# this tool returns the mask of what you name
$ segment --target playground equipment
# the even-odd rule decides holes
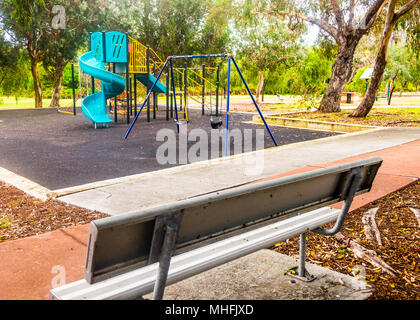
[[[151,65],[159,70],[160,64],[159,60],[154,51],[130,37],[126,34],[118,32],[95,32],[90,35],[90,51],[82,55],[79,59],[79,63],[82,71],[92,77],[92,94],[83,99],[82,104],[82,110],[86,117],[96,124],[101,123],[108,123],[112,121],[108,116],[106,110],[106,103],[107,99],[114,98],[114,121],[117,121],[117,97],[125,91],[126,111],[127,123],[130,123],[130,116],[133,112],[133,102],[135,110],[137,103],[136,80],[148,87],[152,81],[156,80],[151,71]],[[166,86],[159,81],[152,92],[159,93],[166,93]],[[100,80],[102,85],[102,91],[95,92],[95,78]],[[148,118],[150,121],[150,104],[148,104]],[[153,60],[151,53],[156,57]],[[120,75],[121,74],[125,75],[125,78]]]
[[[92,33],[90,40],[90,51],[82,55],[79,59],[80,66],[84,73],[91,75],[94,78],[100,79],[102,82],[102,91],[94,92],[82,100],[82,110],[85,116],[95,124],[105,124],[113,121],[108,116],[106,110],[106,103],[107,99],[114,97],[123,92],[125,88],[125,79],[121,76],[105,70],[105,63],[110,63],[123,62],[124,58],[120,51],[116,50],[117,43],[113,41],[107,47],[106,42],[107,36],[109,39],[114,39],[114,35],[111,33]],[[112,44],[114,48],[111,51]]]
[[[127,131],[123,139],[127,139],[146,103],[148,103],[151,93],[157,85],[162,74],[165,69],[169,68],[171,80],[171,91],[175,93],[175,86],[173,72],[173,60],[180,59],[214,58],[220,57],[223,58],[228,58],[227,81],[226,116],[225,117],[225,156],[228,156],[229,143],[229,114],[230,92],[231,66],[232,61],[242,81],[246,88],[249,95],[261,118],[275,146],[278,146],[277,142],[266,121],[243,76],[238,65],[235,60],[232,54],[222,54],[191,55],[177,56],[169,56],[161,68],[158,74],[140,108]],[[174,99],[177,124],[177,129],[179,133],[179,126],[177,109],[176,104],[176,99]],[[221,125],[220,121],[211,124],[216,127]]]
[[[181,112],[176,119],[178,124],[188,122],[188,94],[194,100],[200,102],[191,88],[202,87],[201,103],[203,116],[205,107],[212,110],[211,91],[210,92],[210,106],[206,100],[205,86],[212,90],[216,90],[216,117],[218,113],[218,105],[219,87],[204,77],[206,72],[217,68],[202,66],[202,75],[186,66],[182,68],[174,68],[174,79],[175,87],[170,93],[167,88],[172,80],[167,72],[165,81],[156,81],[156,74],[160,71],[164,64],[163,60],[159,57],[153,49],[142,44],[126,34],[118,32],[95,32],[90,35],[90,51],[79,58],[80,66],[83,72],[91,76],[91,96],[86,97],[82,105],[83,113],[94,123],[107,123],[111,121],[106,113],[106,99],[114,98],[109,103],[109,111],[114,113],[114,121],[117,122],[117,113],[126,115],[127,123],[130,123],[130,116],[137,113],[137,81],[146,87],[146,94],[150,89],[152,83],[157,82],[152,91],[153,99],[147,101],[147,122],[151,121],[151,111],[153,111],[153,119],[155,119],[158,108],[158,94],[166,94],[166,120],[173,118],[174,110],[174,102],[179,98],[177,106]],[[95,78],[101,81],[102,87],[102,93],[95,94]],[[125,107],[125,110],[121,110],[121,106]],[[75,103],[73,115],[75,114]]]
[[[213,129],[219,128],[223,123],[219,108],[219,78],[220,68],[210,68],[202,64],[201,75],[191,67],[175,68],[172,61],[178,59],[214,58],[228,58],[227,87],[227,92],[225,116],[225,156],[228,152],[229,132],[229,111],[231,62],[233,62],[275,146],[278,145],[235,60],[231,54],[218,54],[171,56],[164,62],[150,46],[145,46],[126,34],[118,32],[95,32],[90,35],[90,51],[79,58],[80,68],[86,73],[92,76],[92,94],[82,100],[82,110],[86,117],[95,124],[95,129],[98,123],[106,124],[112,121],[108,116],[106,110],[107,99],[114,98],[114,121],[117,122],[117,108],[118,100],[126,100],[126,114],[127,123],[130,123],[130,117],[134,110],[135,117],[125,135],[126,140],[144,107],[147,106],[147,121],[150,122],[150,98],[153,93],[153,118],[156,118],[156,111],[158,107],[158,93],[166,93],[166,120],[169,120],[169,113],[172,118],[175,109],[175,119],[179,133],[179,126],[188,122],[188,105],[187,101],[189,84],[201,86],[201,95],[202,115],[204,115],[206,105],[210,110],[210,124]],[[137,110],[137,81],[146,86],[147,94],[139,110]],[[205,101],[206,84],[209,90],[215,89],[215,112],[213,112],[212,97],[210,93],[210,104]],[[216,85],[205,78],[207,70],[216,70]],[[94,78],[101,80],[103,90],[95,93]],[[165,84],[160,80],[163,73],[167,73]],[[194,95],[194,90],[190,90],[192,99],[199,101]],[[178,112],[177,100],[178,96],[181,116]],[[116,98],[125,91],[123,99]],[[122,76],[118,74],[125,74],[125,80]]]

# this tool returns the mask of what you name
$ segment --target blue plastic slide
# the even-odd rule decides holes
[[[125,89],[125,79],[119,75],[106,71],[103,62],[97,59],[92,51],[90,51],[80,56],[79,61],[80,66],[84,73],[88,74],[102,81],[102,91],[91,94],[82,100],[82,110],[85,116],[94,123],[108,123],[113,121],[108,116],[106,112],[106,100],[122,93]]]

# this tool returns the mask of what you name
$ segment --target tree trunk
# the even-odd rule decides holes
[[[383,31],[380,39],[377,58],[376,59],[371,81],[366,94],[358,108],[356,108],[352,114],[353,117],[366,117],[369,112],[372,108],[381,84],[383,75],[387,62],[388,47],[393,30],[398,20],[415,6],[418,0],[412,0],[406,3],[396,12],[395,11],[397,0],[391,0],[388,4],[387,14]],[[388,103],[389,106],[394,87],[392,88]]]
[[[388,7],[388,11],[383,32],[382,33],[379,44],[377,58],[376,56],[374,68],[369,86],[367,91],[362,101],[358,107],[354,111],[351,116],[354,117],[366,117],[372,108],[375,102],[377,94],[379,90],[386,65],[387,65],[387,60],[388,48],[391,37],[396,21],[393,20],[396,2],[396,0],[390,0]]]
[[[59,66],[55,70],[55,71],[53,79],[53,86],[52,99],[50,105],[50,107],[59,108],[59,104],[61,95],[61,88],[63,77],[63,73],[64,67]]]
[[[366,117],[372,108],[375,102],[377,94],[379,90],[385,68],[387,63],[386,56],[386,51],[380,50],[375,62],[374,70],[369,84],[368,89],[362,101],[358,107],[354,110],[351,116],[354,117]]]
[[[31,71],[33,79],[34,84],[35,98],[35,108],[42,108],[42,90],[40,78],[37,66],[37,60],[32,58],[31,58]]]
[[[392,104],[391,103],[392,96],[395,89],[394,82],[395,81],[392,81],[392,85],[388,101],[388,105]]]
[[[319,109],[322,112],[341,112],[340,103],[342,94],[344,90],[346,84],[352,72],[352,65],[355,49],[359,39],[354,38],[347,40],[344,44],[339,46],[339,52],[337,57],[332,68],[331,78],[325,93],[321,101]]]
[[[399,96],[401,97],[404,91],[406,86],[407,86],[407,82],[404,82],[401,89]]]
[[[259,102],[259,101],[264,82],[263,71],[261,70],[259,70],[259,82],[257,86],[256,93],[256,100],[258,104]]]

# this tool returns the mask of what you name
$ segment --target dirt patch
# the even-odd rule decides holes
[[[288,114],[287,117],[292,118],[307,119],[311,120],[335,122],[355,124],[372,126],[395,127],[420,127],[420,110],[413,111],[410,109],[387,109],[383,110],[375,109],[370,112],[366,118],[358,118],[350,117],[352,110],[344,110],[339,113],[323,113],[318,111],[312,112],[303,112]]]
[[[420,180],[409,186],[371,203],[349,214],[341,232],[347,240],[353,240],[367,249],[374,250],[382,260],[396,271],[396,275],[392,276],[381,269],[355,256],[348,246],[333,236],[328,237],[309,232],[307,240],[307,261],[326,267],[345,274],[354,275],[359,266],[363,266],[366,272],[365,281],[374,288],[374,292],[370,299],[390,299],[403,300],[420,299],[420,290],[419,286],[420,274],[420,227],[411,207],[420,211]],[[371,208],[379,208],[376,214],[376,223],[380,232],[382,247],[373,241],[368,240],[365,233],[362,217]],[[273,249],[284,254],[297,256],[299,251],[299,236],[278,244]]]
[[[0,242],[8,241],[49,232],[57,229],[62,228],[89,223],[90,221],[109,216],[105,214],[71,205],[55,200],[49,200],[44,202],[35,198],[12,186],[0,182]]]

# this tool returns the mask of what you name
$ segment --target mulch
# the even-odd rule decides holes
[[[300,112],[287,114],[287,117],[292,118],[308,119],[313,120],[335,122],[354,124],[373,126],[394,127],[419,127],[420,123],[418,114],[408,111],[385,112],[378,109],[374,109],[368,114],[366,118],[359,118],[351,117],[352,110],[344,110],[339,113],[323,113],[318,111],[310,112]]]
[[[8,241],[27,237],[37,235],[55,230],[61,228],[85,224],[90,221],[109,216],[95,211],[85,209],[56,200],[51,199],[44,202],[35,198],[12,186],[0,182],[0,242]]]
[[[396,271],[395,277],[389,274],[365,261],[355,257],[347,245],[333,236],[328,237],[309,232],[307,239],[307,261],[316,264],[329,268],[344,274],[355,275],[359,265],[365,268],[365,282],[373,288],[373,293],[370,299],[379,300],[420,300],[420,290],[419,286],[420,274],[420,227],[410,207],[420,211],[420,180],[409,186],[373,202],[352,212],[348,216],[341,232],[347,240],[355,241],[367,249],[374,250],[378,256]],[[381,247],[375,242],[368,240],[364,232],[364,225],[361,217],[371,208],[379,208],[376,214],[376,223],[380,232],[382,243]],[[299,250],[299,236],[275,245],[274,250],[287,255],[298,256]]]

